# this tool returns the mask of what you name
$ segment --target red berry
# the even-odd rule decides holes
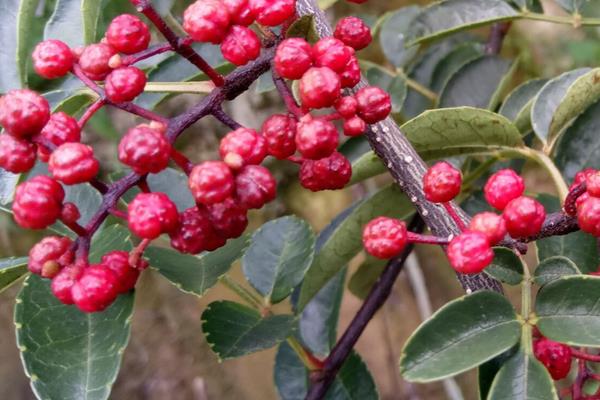
[[[365,133],[367,126],[364,120],[357,116],[348,119],[344,121],[343,128],[345,135],[350,137],[359,136]]]
[[[358,107],[358,102],[354,96],[344,96],[339,99],[335,104],[335,108],[338,113],[344,118],[348,119],[353,117],[356,115]]]
[[[431,167],[424,176],[423,181],[423,187],[425,196],[429,201],[437,203],[443,203],[448,202],[455,198],[460,192],[462,181],[461,172],[448,163],[446,162],[438,162]]]
[[[117,279],[116,283],[118,293],[125,293],[134,288],[140,274],[140,270],[131,266],[129,262],[129,253],[125,251],[112,251],[103,256],[101,260],[101,265],[112,271],[116,275]]]
[[[361,76],[360,66],[357,58],[353,56],[350,59],[350,60],[341,73],[339,74],[342,88],[351,88],[355,86],[360,82]]]
[[[333,105],[340,96],[341,92],[341,84],[340,77],[333,71],[326,67],[316,68],[318,67],[312,67],[302,77],[299,84],[299,92],[302,103],[305,107],[316,109],[329,107]]]
[[[81,311],[89,313],[98,312],[102,311],[112,304],[118,295],[118,279],[116,275],[113,271],[102,265],[91,265],[83,270],[81,275],[72,287],[72,298],[74,303]]]
[[[206,161],[194,167],[190,174],[188,184],[196,202],[207,205],[218,203],[224,201],[234,193],[234,178],[230,168],[227,164],[221,161]]]
[[[207,206],[208,215],[213,227],[219,236],[227,239],[236,238],[242,235],[248,225],[247,210],[239,205],[233,198],[229,198],[222,202]]]
[[[570,190],[582,183],[583,183],[588,179],[586,178],[597,172],[595,169],[591,168],[587,168],[585,169],[580,171],[575,174],[574,180],[569,189]]]
[[[546,214],[545,210],[542,204],[530,197],[522,196],[511,201],[506,207],[503,212],[503,217],[505,221],[508,233],[514,238],[523,238],[535,235],[539,233],[545,220]]]
[[[355,94],[358,104],[358,114],[366,123],[371,124],[379,122],[388,117],[391,111],[391,99],[389,94],[380,88],[372,86],[368,86],[361,89]]]
[[[258,165],[263,161],[267,154],[267,147],[265,138],[254,130],[246,128],[240,128],[227,134],[221,141],[219,149],[221,157],[228,166],[233,169],[239,169],[246,165]]]
[[[58,112],[51,115],[48,122],[41,131],[41,135],[43,138],[57,147],[65,143],[72,142],[79,142],[81,138],[81,130],[76,119],[63,112]],[[47,162],[49,159],[51,151],[42,146],[38,146],[38,155],[42,161]]]
[[[50,108],[47,100],[38,94],[28,89],[21,89],[10,91],[0,98],[0,123],[6,130],[10,134],[16,137],[27,137],[39,133],[46,124],[50,118]]]
[[[149,173],[158,173],[165,169],[169,162],[172,147],[163,133],[151,128],[147,125],[139,125],[127,131],[127,133],[121,140],[118,147],[118,156],[120,161],[124,164],[132,168],[135,173],[142,175]]]
[[[247,64],[248,62],[256,59],[260,54],[261,48],[261,44],[260,40],[254,31],[246,27],[236,25],[231,28],[229,32],[223,40],[221,44],[221,51],[224,58],[235,65],[239,66]]]
[[[262,134],[266,141],[267,148],[269,154],[279,159],[285,159],[291,156],[295,153],[296,149],[295,137],[296,133],[296,121],[292,118],[286,115],[280,114],[275,114],[266,120],[262,127]]]
[[[343,71],[353,55],[353,50],[341,41],[333,37],[327,37],[319,40],[313,47],[313,56],[314,62],[317,67],[327,67],[334,71],[339,73]]]
[[[587,199],[591,197],[589,194],[588,192],[584,193],[576,199],[576,209],[580,209],[579,208]]]
[[[277,73],[283,78],[296,80],[301,78],[306,71],[312,66],[313,62],[311,45],[305,40],[301,38],[289,38],[281,42],[277,48],[274,60],[274,66]]]
[[[13,173],[25,173],[32,169],[36,160],[36,146],[26,140],[16,138],[7,134],[2,134],[0,137],[0,168],[1,168]]]
[[[77,222],[80,219],[81,215],[77,205],[71,202],[66,202],[68,203],[64,203],[61,213],[60,220],[68,224]]]
[[[302,186],[312,191],[331,190],[343,189],[349,181],[352,175],[352,168],[350,163],[340,152],[335,152],[330,156],[316,161],[310,160],[305,160],[302,164],[300,171],[300,181]]]
[[[136,67],[129,66],[115,69],[106,77],[106,83],[105,87],[106,95],[111,102],[118,103],[133,101],[138,95],[142,93],[145,87],[147,80],[145,73]]]
[[[109,65],[109,61],[116,53],[115,49],[110,45],[103,43],[99,43],[86,46],[79,58],[79,64],[82,70],[90,79],[98,81],[104,80],[111,71],[112,69]]]
[[[84,270],[79,265],[69,265],[61,270],[52,280],[51,287],[52,292],[57,299],[62,303],[68,305],[74,304],[72,293],[72,289]]]
[[[363,230],[362,237],[363,244],[367,252],[371,255],[377,258],[384,259],[392,258],[400,254],[408,242],[406,225],[403,221],[385,217],[379,217],[369,222]]]
[[[594,197],[589,197],[582,202],[578,207],[577,212],[577,217],[580,228],[585,232],[589,233],[597,237],[600,237],[600,198]]]
[[[534,341],[534,352],[535,356],[547,369],[554,380],[559,380],[564,378],[570,373],[572,358],[572,349],[567,345],[544,338]]]
[[[71,69],[75,60],[71,50],[68,45],[61,41],[57,40],[46,40],[39,43],[35,48],[32,55],[33,61],[33,67],[37,74],[46,79],[53,79],[65,76]]]
[[[600,197],[600,171],[596,171],[595,173],[589,175],[586,180],[587,192],[588,193],[592,196],[596,197]]]
[[[227,33],[230,23],[230,15],[226,7],[219,0],[198,0],[190,5],[185,11],[183,15],[183,25],[184,29],[195,41],[202,42],[208,42],[219,45]]]
[[[489,243],[486,235],[480,232],[471,232],[467,231],[459,235],[452,240],[448,246],[447,251],[447,255],[451,265],[457,272],[464,274],[474,274],[479,273],[489,265],[493,261],[494,253]]]
[[[249,4],[256,16],[256,21],[261,24],[267,26],[278,26],[294,15],[296,2],[295,0],[249,0]]]
[[[269,170],[265,167],[254,165],[250,165],[243,168],[235,178],[236,190],[236,198],[242,206],[248,209],[258,209],[263,207],[267,203],[275,199],[276,195],[276,183],[275,179]]]
[[[491,245],[494,245],[498,243],[504,238],[507,233],[506,226],[503,217],[491,212],[481,212],[483,213],[476,214],[471,221],[469,226],[469,230],[472,231],[480,232],[486,235]]]
[[[336,149],[339,143],[339,136],[336,127],[328,120],[321,118],[313,118],[308,114],[301,119],[297,126],[296,141],[297,148],[303,157],[310,159],[319,159],[330,156]]]
[[[219,247],[217,244],[221,244],[221,246],[225,243],[225,239],[220,238],[215,231],[210,221],[208,213],[204,208],[192,207],[180,214],[180,224],[177,230],[170,234],[171,242],[171,246],[175,249],[183,253],[196,254],[206,250],[213,250]]]
[[[60,216],[65,193],[61,185],[53,179],[47,176],[39,175],[19,185],[16,190],[13,206],[14,219],[21,227],[31,229],[43,229],[53,224]]]
[[[145,50],[149,45],[151,37],[149,28],[144,22],[134,15],[128,14],[122,14],[113,19],[109,25],[106,32],[106,38],[109,44],[118,51],[125,54],[133,54]]]
[[[79,143],[65,143],[60,146],[51,154],[48,166],[49,170],[53,177],[67,185],[71,185],[88,182],[96,176],[99,170],[99,162],[95,159],[93,149],[89,146]]]
[[[507,205],[511,201],[522,195],[524,193],[525,187],[523,179],[514,171],[510,169],[503,169],[492,175],[488,180],[484,188],[484,194],[487,201],[492,207],[502,211]]]
[[[61,268],[71,263],[73,259],[74,254],[71,249],[72,241],[68,237],[50,236],[43,239],[31,248],[29,253],[28,268],[30,272],[40,275],[46,278],[52,278],[60,272]]]
[[[236,25],[247,26],[251,25],[255,19],[254,11],[250,8],[248,0],[223,0],[223,4],[227,9],[229,13],[231,19],[231,23]]]
[[[145,239],[155,239],[164,233],[170,233],[176,230],[178,226],[179,220],[178,212],[176,206],[165,193],[156,192],[154,193],[139,193],[128,206],[128,221],[130,230],[139,237]]]
[[[370,28],[359,18],[350,16],[342,19],[337,24],[335,28],[334,37],[340,40],[345,44],[357,50],[360,50],[367,47],[371,43],[372,37]]]

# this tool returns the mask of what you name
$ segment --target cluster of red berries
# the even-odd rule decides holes
[[[571,191],[584,183],[587,191],[576,198],[575,204],[576,214],[580,228],[585,232],[592,234],[596,237],[600,237],[600,171],[589,168],[577,173],[573,183],[570,188]]]

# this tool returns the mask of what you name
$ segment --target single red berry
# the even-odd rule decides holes
[[[151,128],[147,125],[142,124],[130,129],[127,133],[121,140],[118,147],[118,158],[124,164],[132,168],[135,173],[142,175],[152,173],[158,173],[165,169],[169,162],[172,148],[169,142],[163,133]]]
[[[43,239],[31,248],[29,253],[28,266],[29,271],[47,278],[52,278],[58,274],[62,268],[72,262],[74,254],[71,249],[72,241],[68,237],[50,236]]]
[[[352,88],[360,82],[361,76],[360,66],[357,58],[353,56],[350,59],[350,60],[341,73],[339,74],[342,88]]]
[[[543,205],[536,200],[525,196],[521,196],[511,201],[506,207],[503,212],[503,217],[505,221],[508,233],[514,238],[523,238],[535,235],[539,233],[545,220],[546,212]]]
[[[99,170],[99,163],[94,156],[93,149],[89,146],[79,143],[65,143],[58,147],[51,155],[49,161],[49,170],[53,177],[67,185],[71,185],[88,182],[96,176]]]
[[[351,16],[340,20],[336,25],[334,33],[334,37],[340,40],[345,44],[357,50],[360,50],[367,47],[371,43],[372,39],[371,31],[368,25],[366,25],[362,19]]]
[[[580,204],[577,210],[577,217],[580,228],[585,232],[589,233],[597,237],[600,237],[600,198],[594,197],[589,197]]]
[[[46,99],[33,91],[26,89],[19,89],[10,91],[0,98],[0,123],[6,130],[10,134],[16,137],[27,137],[39,133],[46,124],[50,118],[50,109],[49,104]]]
[[[547,369],[554,380],[559,380],[565,378],[570,372],[572,360],[572,349],[567,345],[556,342],[546,338],[542,338],[534,341],[534,352],[535,356]]]
[[[27,172],[32,169],[35,164],[36,158],[36,146],[27,140],[16,138],[7,134],[2,134],[0,137],[0,168],[16,174]]]
[[[66,202],[63,206],[61,213],[60,220],[68,224],[72,223],[76,223],[81,217],[81,215],[77,205],[71,202]]]
[[[23,228],[34,229],[43,229],[53,224],[60,216],[65,193],[61,185],[53,179],[47,176],[39,175],[19,185],[16,190],[13,206],[13,213],[15,221]]]
[[[297,126],[296,139],[296,145],[298,150],[304,158],[313,159],[319,159],[330,156],[336,149],[339,143],[339,136],[336,127],[328,120],[321,118],[313,118],[308,114],[300,120]]]
[[[90,79],[98,81],[104,80],[111,71],[112,69],[109,65],[110,59],[116,54],[116,50],[110,45],[103,43],[99,43],[97,44],[92,44],[85,47],[79,59],[79,64],[82,70]]]
[[[302,77],[299,84],[299,93],[303,106],[314,109],[331,107],[341,95],[341,84],[340,77],[333,71],[326,67],[317,68],[312,66]]]
[[[443,203],[448,202],[455,198],[460,192],[462,181],[461,172],[448,163],[446,162],[438,162],[429,168],[423,179],[423,187],[425,196],[429,201],[437,203]]]
[[[572,190],[573,188],[586,181],[588,177],[596,173],[598,171],[592,168],[587,168],[578,172],[577,172],[574,178],[573,182],[568,190]]]
[[[145,239],[155,239],[164,233],[171,233],[177,229],[179,221],[179,216],[176,206],[165,193],[157,192],[153,193],[139,193],[128,206],[128,222],[130,230],[139,237]]]
[[[261,163],[267,155],[267,147],[265,138],[254,130],[246,128],[240,128],[227,134],[221,141],[219,149],[221,158],[231,168],[236,170],[241,168],[246,165],[257,165]]]
[[[185,31],[196,41],[217,44],[221,43],[228,31],[230,24],[230,15],[226,7],[218,0],[198,0],[190,5],[185,11],[183,15],[183,26]]]
[[[75,60],[71,50],[67,44],[59,40],[46,40],[39,43],[35,48],[32,55],[33,61],[33,67],[37,74],[46,79],[53,79],[65,76],[72,69]]]
[[[349,119],[355,116],[357,112],[358,108],[358,102],[354,96],[344,96],[339,99],[334,105],[337,112],[344,118]]]
[[[301,38],[288,38],[281,42],[277,48],[274,60],[274,66],[277,73],[283,78],[296,80],[301,78],[308,69],[313,65],[312,50],[311,45],[305,40]]]
[[[494,254],[486,235],[480,232],[471,232],[467,231],[459,235],[452,240],[448,246],[447,251],[447,255],[451,265],[457,272],[464,274],[474,274],[479,273],[489,265],[493,260]]]
[[[296,121],[292,118],[286,115],[280,114],[275,114],[267,119],[263,124],[262,129],[262,134],[266,142],[268,153],[269,154],[279,159],[285,159],[293,155],[296,150],[295,135],[296,137]]]
[[[348,159],[338,152],[335,152],[329,157],[317,160],[307,160],[303,161],[300,171],[300,182],[302,186],[314,192],[324,190],[335,190],[344,188],[349,181],[352,175],[352,168]]]
[[[109,25],[106,32],[106,38],[109,44],[118,51],[125,54],[133,54],[145,50],[149,45],[151,37],[150,31],[147,25],[140,19],[136,16],[129,14],[122,14],[113,19]]]
[[[589,198],[591,197],[589,194],[588,192],[584,193],[576,199],[576,209],[578,210],[583,203]]]
[[[343,71],[353,55],[353,50],[341,41],[333,37],[327,37],[319,40],[312,48],[314,62],[317,67],[327,67],[336,72],[340,73]]]
[[[57,147],[65,143],[72,142],[79,142],[81,138],[81,130],[76,119],[69,115],[63,112],[58,112],[51,115],[48,122],[41,131],[41,136],[50,143]],[[49,159],[51,151],[43,146],[38,146],[38,155],[42,161],[47,162]]]
[[[256,16],[256,21],[263,25],[272,27],[280,25],[295,14],[295,10],[296,0],[249,0],[249,4]]]
[[[471,231],[480,232],[486,235],[491,245],[495,245],[501,241],[506,236],[507,232],[506,226],[504,220],[501,216],[491,212],[483,212],[475,215],[472,219],[469,225],[469,230]]]
[[[52,294],[62,303],[68,305],[74,304],[72,293],[72,289],[75,284],[83,272],[83,268],[77,265],[69,265],[64,268],[52,279],[51,286]]]
[[[487,201],[492,207],[502,211],[510,201],[519,197],[524,193],[525,187],[523,179],[514,171],[510,169],[504,169],[497,172],[490,177],[484,187],[484,194]]]
[[[235,199],[229,198],[222,202],[207,206],[208,215],[213,227],[219,236],[227,239],[236,238],[242,235],[248,225],[247,210],[238,204]]]
[[[145,87],[147,80],[145,73],[136,67],[129,66],[115,69],[106,77],[106,83],[105,87],[106,95],[111,102],[118,103],[133,101],[138,95],[142,93]]]
[[[590,195],[594,197],[600,197],[600,171],[596,171],[595,173],[589,175],[586,180],[587,192]]]
[[[129,253],[125,251],[113,251],[104,255],[101,260],[101,265],[112,271],[116,275],[117,279],[116,283],[118,293],[125,293],[133,289],[140,275],[140,270],[131,266],[129,262]]]
[[[275,199],[276,195],[276,183],[275,179],[269,170],[262,166],[250,165],[243,168],[235,178],[236,191],[235,195],[241,206],[250,209],[257,209],[261,208],[267,203]]]
[[[248,62],[256,59],[260,55],[261,47],[261,43],[256,33],[247,27],[235,25],[231,28],[221,43],[221,51],[224,58],[233,64],[239,66],[247,64]]]
[[[388,117],[391,111],[391,99],[389,94],[380,88],[372,86],[368,86],[361,89],[355,94],[358,104],[358,114],[367,124],[373,124],[381,121]]]
[[[100,264],[98,265],[92,265],[84,269],[81,275],[72,287],[72,296],[74,304],[82,311],[88,313],[99,312],[104,310],[113,303],[118,295],[118,279],[115,272]]]
[[[231,19],[231,23],[235,25],[248,26],[252,24],[255,20],[255,16],[254,11],[250,8],[248,0],[223,0],[223,3],[227,9],[229,13]]]
[[[193,196],[197,202],[206,205],[214,204],[224,201],[234,193],[234,178],[230,168],[227,164],[221,161],[206,161],[194,167],[190,174],[188,183]]]
[[[406,224],[400,220],[384,217],[378,217],[369,222],[363,230],[362,239],[365,250],[371,255],[377,258],[384,259],[392,258],[400,254],[408,242]]]
[[[197,254],[203,251],[216,249],[221,246],[215,246],[220,243],[225,244],[225,239],[220,238],[215,231],[209,218],[208,213],[204,207],[193,207],[186,210],[180,214],[180,224],[177,230],[170,234],[171,242],[171,246],[175,249],[183,253],[192,254]]]
[[[364,120],[357,116],[344,120],[343,126],[344,134],[350,137],[359,136],[365,133],[367,126]]]

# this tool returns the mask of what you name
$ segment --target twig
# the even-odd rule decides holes
[[[242,127],[243,126],[236,121],[224,111],[222,107],[218,107],[213,110],[212,113],[213,116],[222,123],[230,128],[230,129],[235,130]]]
[[[485,53],[490,55],[499,54],[501,50],[504,39],[510,28],[511,24],[510,22],[500,22],[492,25],[489,38],[485,46]]]

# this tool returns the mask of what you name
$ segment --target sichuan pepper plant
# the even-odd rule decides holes
[[[200,0],[187,2],[180,13],[171,12],[173,1],[130,0],[116,16],[105,10],[106,2],[85,0],[11,1],[3,15],[3,67],[0,79],[0,197],[2,208],[23,228],[46,232],[26,257],[0,260],[0,290],[16,283],[22,286],[15,303],[15,325],[24,368],[38,399],[108,399],[129,336],[136,282],[151,267],[182,290],[200,296],[220,282],[238,296],[238,301],[219,300],[200,311],[204,338],[221,361],[278,346],[273,378],[281,399],[378,399],[373,377],[353,347],[387,297],[414,246],[441,246],[466,295],[443,306],[408,338],[399,362],[399,374],[408,381],[421,383],[441,380],[475,368],[479,370],[479,395],[486,399],[600,399],[600,289],[598,245],[600,234],[600,125],[600,69],[593,66],[523,81],[519,61],[499,55],[513,21],[543,21],[581,29],[600,25],[590,1],[560,0],[564,15],[548,15],[537,0],[446,0],[424,7],[410,6],[367,19],[368,1],[348,0],[356,14],[331,23],[315,0]],[[276,199],[278,184],[272,169],[289,162],[303,188],[313,192],[364,185],[367,180],[389,171],[395,183],[369,192],[317,234],[299,216],[276,217],[251,233],[247,213]],[[336,330],[348,263],[363,251],[386,266],[371,284],[362,306],[344,333]],[[109,107],[134,115],[139,120],[118,136],[118,166],[100,163],[85,131],[102,109]],[[226,105],[259,81],[265,90],[276,92],[286,111],[267,117],[261,126],[243,126],[226,113]],[[188,156],[178,150],[178,140],[196,121],[211,116],[228,128],[213,159]],[[170,118],[155,110],[170,94],[203,93],[201,100]],[[524,180],[522,159],[538,166],[555,187],[553,194],[539,193]],[[376,40],[386,60],[381,66],[361,59],[361,52]],[[521,299],[518,309],[503,294],[503,285],[519,286]],[[366,283],[374,273],[368,262],[349,281]],[[228,272],[239,258],[247,284],[234,280]],[[489,27],[486,37],[468,32],[477,27]],[[289,312],[274,311],[278,303],[290,303]]]

